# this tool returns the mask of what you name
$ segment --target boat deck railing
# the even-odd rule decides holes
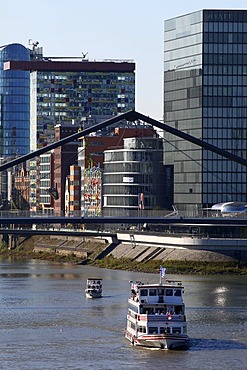
[[[181,314],[153,314],[149,315],[151,314],[147,315],[140,315],[140,320],[141,320],[149,322],[153,322],[158,321],[160,322],[162,320],[167,321],[169,322],[170,320],[175,321],[186,321],[186,319],[185,315]]]
[[[172,320],[172,321],[185,322],[186,320],[186,315],[182,314],[162,314],[164,313],[156,314],[137,314],[133,312],[129,311],[131,312],[128,312],[128,316],[134,318],[132,319],[137,319],[141,321],[152,322],[159,322],[163,321],[168,322]]]

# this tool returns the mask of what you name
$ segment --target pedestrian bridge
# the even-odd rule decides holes
[[[29,216],[1,214],[0,217],[0,225],[5,226],[20,227],[24,225],[53,225],[57,224],[64,225],[68,224],[75,225],[100,225],[104,224],[125,225],[136,225],[153,224],[181,226],[238,226],[242,227],[247,226],[247,217],[206,217],[165,217],[128,217],[124,216],[116,217],[88,217],[46,216],[37,216],[35,215]]]

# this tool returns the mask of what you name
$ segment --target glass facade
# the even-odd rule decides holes
[[[200,138],[218,147],[233,153],[246,159],[247,79],[247,11],[229,10],[204,10],[165,21],[164,54],[164,117],[166,123],[193,136]],[[165,164],[174,166],[174,203],[179,206],[181,210],[195,209],[195,206],[208,206],[218,202],[235,201],[246,201],[246,168],[236,163],[168,134],[165,134],[166,144]]]
[[[124,149],[108,150],[104,152],[103,194],[103,212],[104,216],[117,216],[122,215],[131,216],[135,215],[138,210],[147,210],[160,208],[164,208],[165,200],[165,195],[163,191],[164,178],[163,153],[163,141],[159,138],[146,138],[128,138],[124,139]]]
[[[204,57],[203,80],[203,139],[218,147],[231,152],[246,159],[247,140],[247,44],[247,11],[232,11],[204,11],[204,38],[203,51]],[[203,155],[203,164],[207,169],[203,174],[203,203],[211,204],[226,201],[246,202],[246,168],[236,163],[204,150]]]
[[[11,44],[0,48],[0,155],[3,157],[13,158],[17,155],[22,155],[27,154],[30,150],[30,73],[27,71],[15,71],[10,70],[4,71],[3,66],[4,62],[13,60],[24,61],[30,61],[30,53],[25,47],[19,44]]]
[[[32,89],[32,104],[35,108],[32,117],[32,128],[36,127],[37,135],[37,149],[54,141],[54,124],[63,120],[70,121],[73,119],[80,121],[83,117],[88,118],[94,117],[96,120],[99,116],[103,120],[135,108],[135,72],[112,72],[110,70],[105,72],[85,72],[81,71],[73,72],[44,72],[40,71],[31,73]]]

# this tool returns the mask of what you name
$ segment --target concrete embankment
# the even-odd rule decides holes
[[[107,240],[100,238],[88,238],[72,236],[31,236],[31,237],[22,241],[21,245],[28,247],[32,247],[35,252],[47,252],[51,251],[57,254],[64,255],[68,255],[72,254],[79,258],[86,259],[90,258],[94,254],[98,254],[107,247]]]
[[[141,236],[136,235],[132,236],[127,234],[119,234],[117,238],[101,238],[62,236],[33,236],[27,240],[23,241],[23,245],[32,245],[35,252],[47,251],[51,250],[58,254],[66,255],[71,254],[83,259],[100,259],[105,257],[111,255],[115,258],[127,258],[139,262],[147,262],[152,260],[195,261],[218,262],[243,261],[247,261],[247,246],[240,244],[236,247],[236,243],[225,241],[225,244],[221,239],[220,243],[211,239],[202,241],[199,238],[196,243],[196,238],[178,238],[172,237],[172,239],[168,237],[158,240],[156,236],[149,236],[141,234]]]
[[[159,247],[139,245],[135,247],[124,244],[120,244],[112,251],[111,255],[116,258],[126,258],[140,262],[147,262],[151,260],[158,260],[162,261],[166,260],[175,261],[201,261],[210,262],[214,261],[223,262],[223,261],[228,262],[235,260],[234,257],[229,256],[216,252],[212,251],[198,250],[182,249]]]
[[[122,248],[119,246],[114,250],[113,255],[115,254],[116,258],[123,257],[123,253],[127,259],[127,257],[137,259],[141,261],[147,261],[151,259],[161,260],[204,261],[247,261],[247,239],[241,238],[207,238],[185,235],[179,235],[155,233],[152,234],[135,231],[136,232],[120,232],[116,235],[118,239],[124,247]]]

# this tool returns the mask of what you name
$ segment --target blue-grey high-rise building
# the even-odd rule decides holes
[[[4,70],[4,63],[8,61],[14,61],[18,60],[26,61],[30,61],[30,51],[23,46],[17,43],[6,45],[0,47],[0,163],[11,160],[17,156],[27,154],[30,150],[30,75],[29,71],[15,70]],[[12,185],[13,179],[11,171],[4,171],[0,173],[0,207],[5,207],[7,201],[11,204],[13,198],[13,189]]]
[[[0,156],[3,158],[13,158],[18,155],[22,155],[27,154],[30,150],[30,75],[29,71],[15,70],[4,70],[4,62],[17,60],[20,61],[30,61],[30,50],[19,44],[15,43],[0,47]]]
[[[247,10],[203,10],[166,20],[164,32],[164,117],[165,123],[243,158],[247,158]],[[170,181],[167,188],[170,192],[171,201],[178,206],[179,210],[194,210],[220,202],[234,201],[239,202],[246,202],[247,184],[246,171],[245,167],[170,134],[165,133],[165,162]]]

